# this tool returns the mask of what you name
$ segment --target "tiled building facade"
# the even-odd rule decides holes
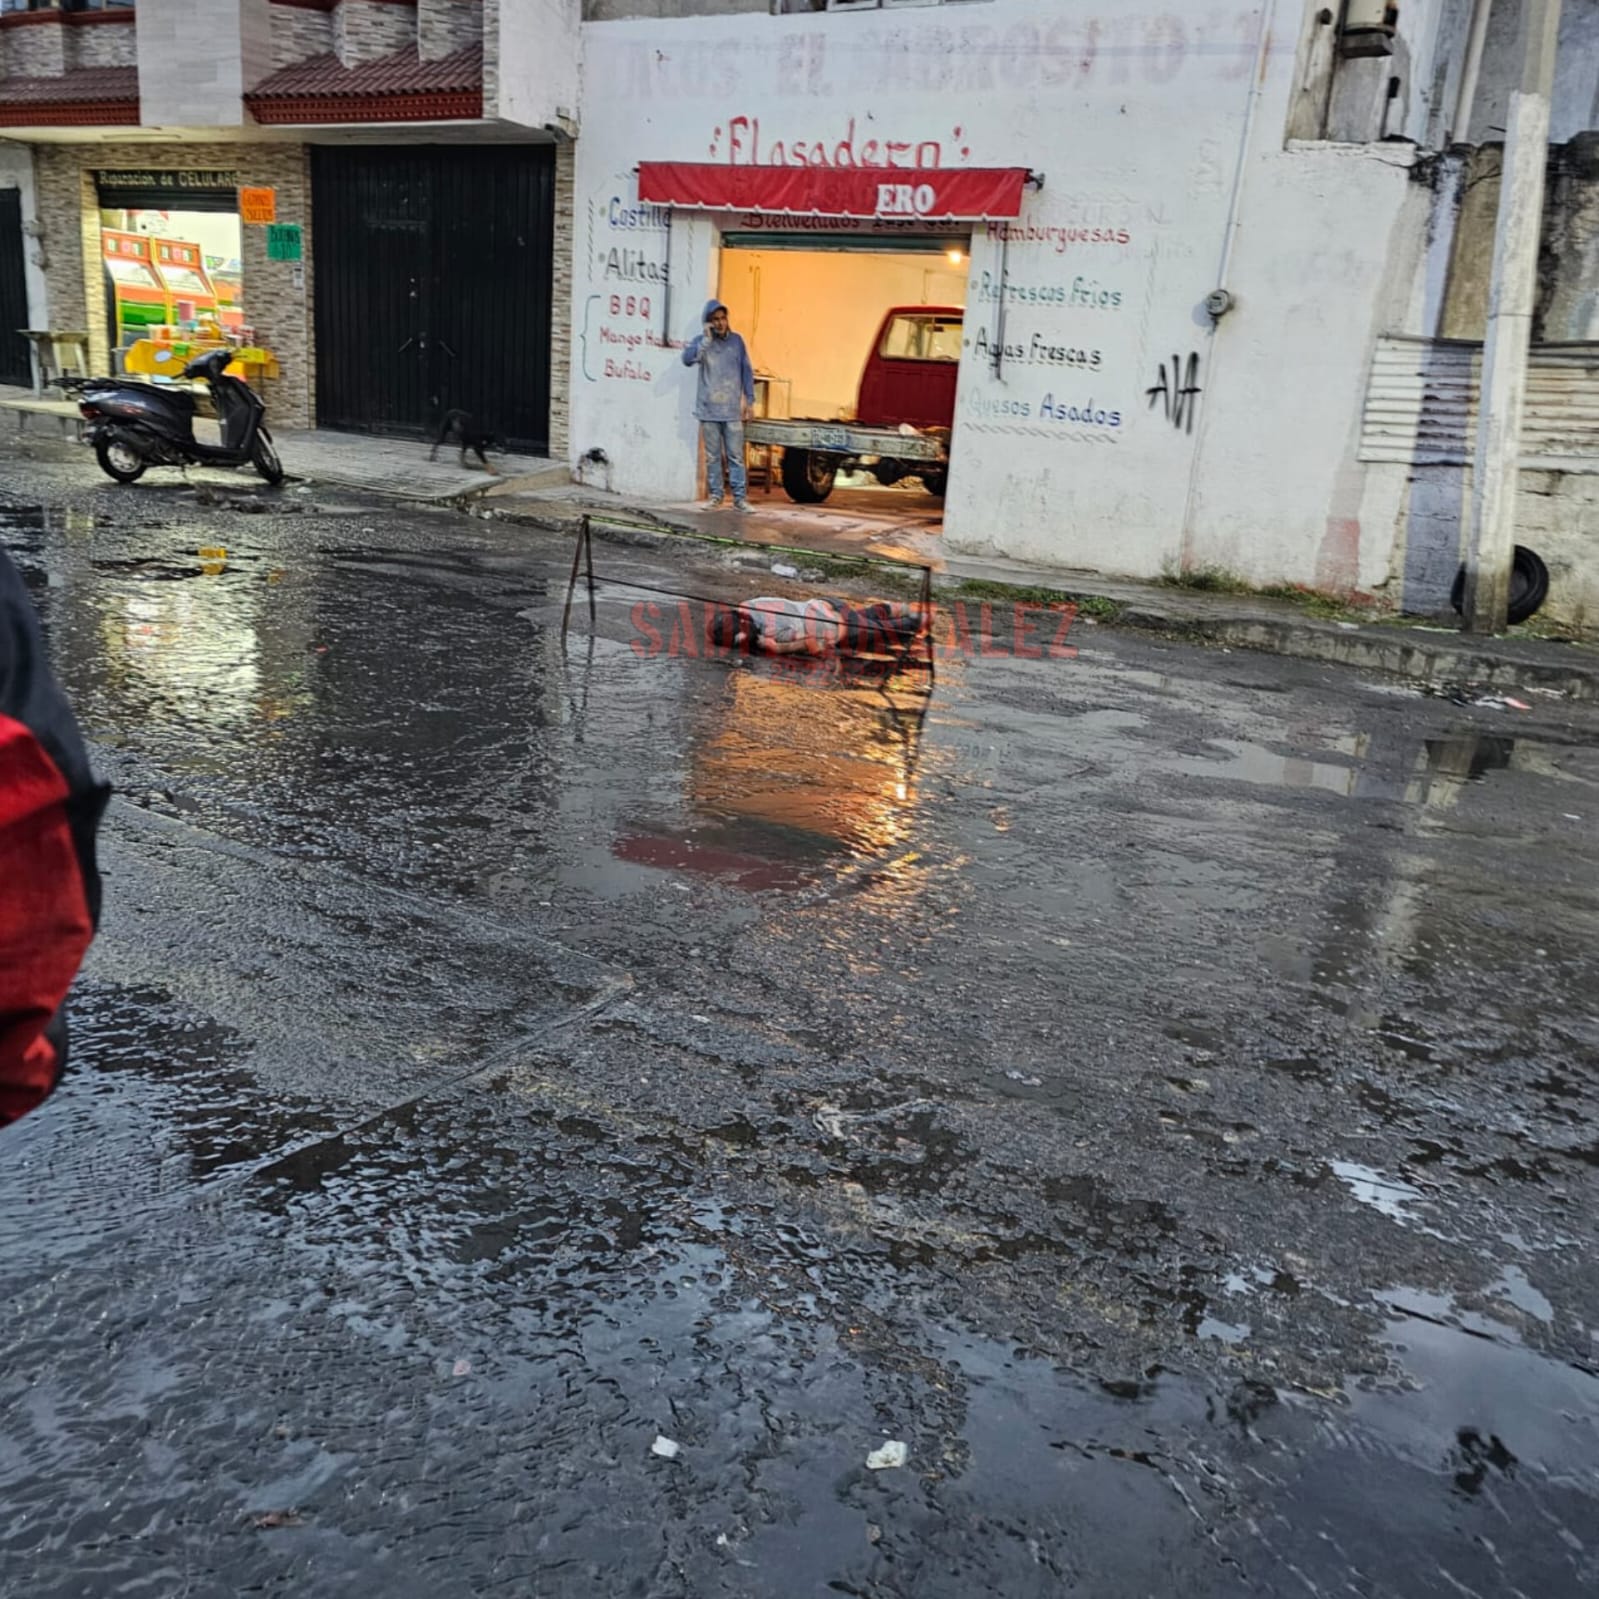
[[[305,146],[219,143],[154,146],[147,144],[73,143],[40,145],[35,152],[35,177],[43,244],[47,259],[51,325],[88,329],[92,369],[109,370],[111,341],[104,298],[98,280],[101,248],[97,172],[144,168],[237,172],[239,185],[274,189],[280,217],[304,226],[308,260],[313,249],[307,151]],[[263,392],[274,418],[284,427],[310,427],[315,415],[315,364],[313,352],[313,273],[268,258],[266,230],[247,226],[241,230],[242,263],[251,319],[258,341],[277,355],[282,377],[267,381]]]
[[[314,230],[313,149],[322,144],[379,153],[391,127],[396,150],[481,144],[555,147],[553,239],[546,271],[563,310],[571,291],[573,165],[567,104],[528,111],[528,90],[549,75],[545,60],[504,63],[499,0],[137,0],[135,5],[85,14],[47,12],[0,16],[0,139],[22,140],[32,151],[38,260],[35,324],[89,332],[93,368],[108,370],[114,341],[102,286],[99,173],[236,173],[239,186],[273,190],[277,221],[299,226],[303,257],[298,263],[270,258],[266,226],[241,226],[243,298],[255,339],[277,358],[280,377],[264,380],[268,405],[281,427],[313,426],[318,421],[316,294],[318,243]],[[528,360],[549,359],[548,448],[557,460],[568,452],[569,333],[565,314],[554,317]],[[577,0],[572,0],[571,63],[550,82],[575,82]],[[501,80],[515,82],[519,95],[516,118],[502,114]],[[133,137],[148,126],[173,132],[159,142]]]

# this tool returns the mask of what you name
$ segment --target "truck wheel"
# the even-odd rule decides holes
[[[145,472],[148,463],[131,446],[119,439],[115,440],[102,437],[96,441],[95,450],[97,460],[102,470],[119,483],[130,484],[138,480]]]
[[[834,486],[837,468],[833,458],[820,452],[797,449],[785,449],[780,466],[783,486],[790,499],[800,504],[820,504],[828,498]]]
[[[946,493],[948,473],[947,469],[922,473],[922,483],[927,493],[936,498],[943,499]]]

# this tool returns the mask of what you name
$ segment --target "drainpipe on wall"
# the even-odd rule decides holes
[[[1505,627],[1513,555],[1527,364],[1536,294],[1556,50],[1562,0],[1522,0],[1522,78],[1509,106],[1480,388],[1479,412],[1466,557],[1465,626],[1472,633],[1494,634]]]
[[[1469,140],[1471,121],[1486,44],[1493,0],[1474,0],[1466,52],[1457,97],[1455,112],[1449,131],[1449,142],[1463,142]]]
[[[1254,68],[1248,95],[1214,289],[1204,303],[1211,317],[1207,349],[1212,376],[1207,380],[1213,401],[1201,415],[1198,434],[1191,451],[1179,543],[1179,567],[1186,572],[1194,566],[1194,525],[1202,457],[1215,400],[1214,356],[1219,319],[1235,304],[1228,284],[1236,243],[1242,221],[1242,202],[1255,128],[1269,63],[1269,54],[1277,0],[1268,0],[1262,8]]]

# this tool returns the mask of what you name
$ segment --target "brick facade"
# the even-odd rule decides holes
[[[300,223],[305,231],[304,289],[295,286],[295,266],[266,260],[266,228],[246,226],[242,230],[243,299],[246,317],[261,343],[278,357],[282,377],[267,381],[262,391],[275,424],[287,428],[310,426],[314,410],[314,366],[312,358],[311,227],[308,151],[299,145],[161,144],[40,145],[35,150],[39,215],[43,226],[52,324],[62,328],[83,327],[90,332],[92,370],[110,371],[109,338],[101,274],[100,219],[94,173],[103,169],[237,169],[241,185],[274,187],[279,221]]]
[[[0,32],[5,54],[5,71],[8,76],[25,77],[57,77],[65,71],[69,60],[65,26],[53,20],[49,23],[7,27]]]
[[[441,59],[467,47],[483,42],[484,18],[482,0],[419,0],[417,15],[419,50],[423,60]]]
[[[498,117],[500,113],[499,81],[500,41],[500,0],[483,0],[484,74],[483,94],[484,116],[488,118]]]
[[[274,70],[334,52],[334,15],[328,12],[273,6],[271,21]]]
[[[353,67],[415,46],[417,34],[417,12],[414,5],[395,3],[391,0],[342,0],[334,16],[334,48],[343,66]]]
[[[572,306],[575,236],[575,146],[561,143],[555,151],[552,294],[552,323],[550,373],[550,458],[557,462],[567,461],[570,454],[570,429]]]
[[[127,24],[112,25],[80,26],[68,29],[67,51],[69,67],[85,68],[135,65],[137,60],[137,29]]]

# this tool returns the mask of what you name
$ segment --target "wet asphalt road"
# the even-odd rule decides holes
[[[628,646],[637,591],[610,588],[563,658],[557,633],[569,548],[533,530],[281,495],[262,514],[201,502],[170,473],[118,490],[75,450],[0,461],[0,534],[33,583],[57,664],[116,798],[103,837],[108,913],[75,1002],[75,1071],[59,1096],[0,1141],[0,1591],[10,1595],[760,1596],[1579,1595],[1599,1582],[1599,1303],[1595,1273],[1599,714],[1532,695],[1529,713],[1455,704],[1333,670],[1077,630],[1075,661],[947,661],[934,689],[791,679],[768,665],[641,657]],[[601,574],[735,598],[781,586],[770,575],[635,547],[600,547]],[[866,1455],[889,1439],[909,1446],[904,1468],[868,1471]]]

